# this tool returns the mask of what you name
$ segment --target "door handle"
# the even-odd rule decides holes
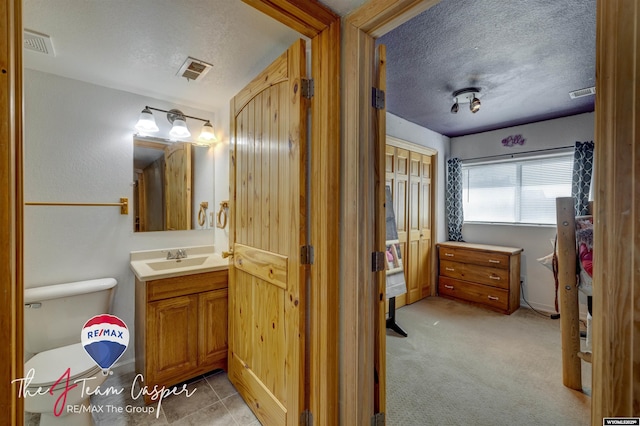
[[[234,253],[233,249],[229,249],[229,251],[223,251],[222,253],[222,257],[224,258],[233,257]]]

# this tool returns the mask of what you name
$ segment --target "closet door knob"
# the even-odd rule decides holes
[[[224,258],[233,257],[234,253],[233,249],[228,250],[230,251],[223,251],[222,253],[222,257]]]

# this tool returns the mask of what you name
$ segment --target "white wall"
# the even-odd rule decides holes
[[[435,216],[436,224],[435,243],[447,240],[445,217],[445,174],[446,170],[445,163],[447,158],[449,158],[449,147],[450,143],[449,138],[445,136],[389,113],[386,113],[386,133],[391,136],[419,145],[434,149],[438,152],[437,155],[435,182],[433,186],[436,190],[436,199]]]
[[[576,141],[592,141],[594,137],[594,113],[586,113],[579,115],[460,137],[451,139],[451,156],[464,159],[567,146],[573,146]],[[555,287],[552,272],[536,260],[552,252],[552,246],[550,242],[556,235],[556,226],[536,226],[476,224],[465,224],[463,228],[463,238],[468,242],[494,244],[523,248],[521,274],[524,280],[523,295],[534,308],[554,313]],[[501,142],[504,137],[521,133],[526,140],[525,146],[503,147]],[[581,313],[586,316],[586,299],[581,293]]]
[[[215,187],[215,199],[214,214],[217,214],[220,208],[220,201],[229,200],[229,143],[230,121],[230,110],[227,108],[217,114],[218,122],[223,124],[216,128],[216,133],[220,142],[214,148],[214,169],[216,174]],[[227,226],[223,229],[215,228],[214,243],[216,250],[220,252],[228,250],[229,246],[229,226],[227,222]]]
[[[228,128],[223,116],[129,93],[27,69],[25,73],[25,157],[24,201],[79,202],[118,202],[120,197],[128,197],[132,202],[133,151],[132,136],[139,113],[145,105],[166,109],[177,107],[186,114],[205,118],[213,116],[215,130]],[[118,283],[113,313],[123,319],[132,331],[130,344],[122,361],[132,360],[134,355],[134,276],[129,267],[129,251],[214,244],[215,230],[133,233],[133,214],[121,215],[117,207],[69,207],[25,206],[25,288],[102,277],[115,277]],[[215,189],[228,187],[228,168],[216,170]],[[225,132],[221,131],[223,142],[211,149],[216,160],[225,152]],[[155,118],[162,130],[168,130],[167,120],[158,113]],[[222,198],[216,193],[213,208],[216,212]]]

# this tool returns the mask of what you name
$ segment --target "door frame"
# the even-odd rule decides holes
[[[327,213],[311,223],[312,241],[316,241],[316,267],[312,268],[313,297],[326,297],[326,307],[312,306],[312,317],[316,315],[311,335],[316,348],[323,349],[311,365],[311,408],[314,413],[340,413],[340,424],[366,425],[371,423],[373,400],[373,336],[372,317],[358,317],[362,313],[372,312],[374,301],[362,296],[374,280],[365,271],[371,260],[359,244],[368,241],[367,232],[374,232],[370,222],[360,228],[355,207],[371,196],[366,178],[367,166],[356,168],[362,158],[372,165],[369,154],[364,152],[369,143],[371,114],[367,101],[370,88],[374,38],[382,35],[437,3],[433,0],[371,0],[346,17],[340,47],[340,18],[318,3],[294,0],[242,0],[312,39],[312,68],[316,77],[316,95],[311,103],[316,118],[312,126],[314,156],[312,160],[312,201]],[[612,191],[616,182],[629,182],[629,169],[635,181],[640,181],[640,168],[629,152],[629,142],[639,140],[640,117],[630,106],[640,103],[639,89],[629,90],[640,77],[637,63],[640,14],[637,0],[598,0],[596,57],[597,81],[596,139],[609,142],[596,144],[596,157],[615,158],[632,168],[596,166],[594,187],[598,200],[595,211],[596,247],[602,248],[596,256],[595,263],[608,277],[594,276],[595,283],[618,282],[616,292],[594,305],[594,362],[592,421],[619,408],[631,413],[633,404],[638,404],[637,378],[639,374],[631,361],[640,358],[640,348],[634,348],[632,341],[640,339],[640,332],[631,327],[640,317],[640,306],[628,295],[640,296],[640,278],[631,274],[634,263],[622,270],[614,259],[623,258],[635,261],[633,232],[617,235],[611,230],[640,228],[640,211],[632,190]],[[6,344],[0,346],[0,358],[9,362],[0,364],[0,409],[18,426],[23,424],[23,404],[10,380],[23,375],[22,320],[23,260],[23,177],[22,0],[8,0],[0,3],[0,84],[0,165],[0,264],[1,324],[0,336]],[[338,345],[340,357],[340,395],[338,391]],[[336,306],[341,306],[339,339]],[[609,377],[636,377],[633,381],[614,380]],[[316,424],[339,424],[315,418]],[[339,193],[342,207],[336,208]],[[344,121],[341,133],[340,118]]]
[[[309,183],[310,215],[308,223],[310,239],[308,243],[314,247],[314,261],[310,268],[309,313],[307,334],[308,340],[308,379],[307,390],[309,403],[308,407],[313,417],[313,425],[339,425],[339,344],[339,298],[340,232],[340,143],[340,17],[322,4],[311,1],[287,0],[242,0],[246,3],[311,39],[311,76],[314,80],[314,94],[311,100],[311,127],[309,144],[310,160]]]
[[[4,342],[0,349],[0,417],[8,420],[10,424],[22,425],[24,421],[23,400],[18,398],[17,385],[11,383],[12,379],[23,377],[24,358],[23,353],[23,177],[22,161],[23,155],[23,98],[22,67],[22,0],[8,0],[0,3],[0,85],[0,325],[0,341]]]
[[[636,0],[598,0],[596,18],[596,106],[595,123],[596,157],[603,160],[596,163],[594,186],[596,196],[595,211],[595,265],[598,271],[594,275],[594,333],[592,406],[591,425],[598,426],[604,416],[637,416],[640,403],[640,371],[639,367],[640,347],[632,343],[640,339],[640,331],[632,325],[640,320],[640,276],[634,273],[640,266],[634,237],[640,228],[640,206],[630,182],[640,182],[640,155],[635,148],[640,140],[640,114],[631,106],[640,103],[640,86],[634,83],[640,79],[640,66],[637,59],[640,48],[640,2]],[[371,133],[374,114],[366,101],[373,81],[375,38],[381,36],[436,4],[440,0],[370,0],[346,17],[343,46],[344,64],[343,84],[345,88],[343,98],[343,143],[364,149],[375,139]],[[349,410],[351,424],[367,424],[373,403],[373,395],[370,400],[342,400],[344,405],[358,407],[359,411]],[[365,351],[356,346],[342,348],[341,353],[359,350],[362,356],[355,363],[342,363],[342,368],[355,369],[363,365],[374,365],[374,351]],[[364,323],[358,331],[359,340],[368,344],[374,340],[372,323]],[[361,315],[373,312],[374,298],[358,299],[356,313]],[[352,389],[372,389],[369,378],[360,376],[350,383]],[[356,181],[354,190],[366,198],[370,183],[361,175],[361,181]],[[375,161],[366,153],[347,151],[344,160],[348,164],[362,154],[370,165]],[[367,290],[349,288],[350,293],[371,293],[372,284],[366,282]],[[359,235],[361,244],[368,241],[366,235]],[[371,226],[366,232],[374,232]]]

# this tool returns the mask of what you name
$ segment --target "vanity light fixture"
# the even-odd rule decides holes
[[[217,141],[213,127],[210,120],[192,116],[186,115],[181,111],[177,109],[165,110],[148,106],[145,106],[141,113],[138,121],[135,127],[138,131],[146,133],[157,132],[159,130],[151,110],[167,113],[167,119],[172,125],[169,135],[174,138],[181,139],[190,137],[191,133],[187,127],[186,118],[194,119],[204,122],[198,141],[209,143]]]
[[[209,120],[203,125],[199,139],[204,141],[207,142],[215,142],[217,139],[215,135],[213,127]]]
[[[151,132],[155,132],[160,131],[155,121],[155,119],[149,107],[145,107],[142,111],[140,115],[139,119],[135,127],[139,131],[147,133]]]
[[[451,113],[456,114],[459,109],[459,103],[469,103],[469,108],[472,113],[475,113],[479,111],[481,104],[479,99],[481,96],[481,89],[477,87],[470,87],[462,89],[453,92],[452,96],[455,102],[451,108]]]
[[[167,117],[168,121],[173,125],[169,133],[170,137],[181,138],[187,138],[191,136],[191,134],[186,124],[185,117],[181,110],[173,109],[167,112]]]

